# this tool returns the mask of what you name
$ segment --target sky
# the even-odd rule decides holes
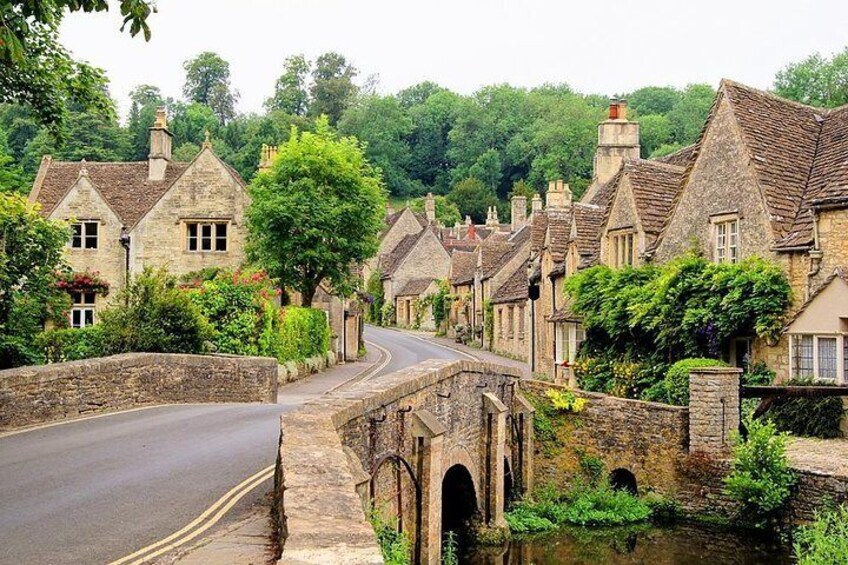
[[[504,82],[525,87],[565,82],[581,92],[617,95],[648,85],[682,86],[699,81],[716,87],[723,76],[755,87],[769,88],[776,72],[788,63],[803,59],[816,51],[828,56],[848,46],[848,3],[844,0],[641,0],[637,2],[622,0],[431,0],[414,2],[399,0],[158,0],[158,12],[149,19],[153,35],[150,42],[119,31],[121,20],[116,0],[110,0],[111,10],[108,14],[72,14],[62,23],[61,39],[74,55],[106,70],[111,80],[111,92],[125,116],[130,89],[139,84],[157,84],[166,96],[180,97],[184,77],[183,62],[205,50],[215,51],[231,64],[232,84],[242,94],[237,108],[243,112],[261,112],[263,101],[270,96],[286,56],[301,53],[312,59],[331,49],[344,54],[360,71],[360,82],[373,73],[379,75],[379,93],[391,93],[428,79],[466,95],[484,85]]]

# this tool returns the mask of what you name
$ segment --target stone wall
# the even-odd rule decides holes
[[[276,402],[277,386],[277,361],[269,358],[145,353],[133,353],[102,358],[40,366],[32,366],[0,371],[0,430],[70,418],[97,411],[129,408],[134,406],[169,403],[246,402]]]
[[[516,360],[527,361],[529,356],[530,326],[528,300],[514,302],[493,304],[494,324],[494,336],[492,350],[496,353]]]

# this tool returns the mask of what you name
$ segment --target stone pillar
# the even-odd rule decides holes
[[[428,410],[413,412],[411,432],[415,441],[416,459],[416,475],[420,489],[420,498],[416,505],[417,522],[414,535],[413,562],[417,564],[441,565],[441,516],[443,440],[447,428]]]
[[[436,222],[436,212],[435,199],[432,193],[428,193],[425,198],[425,211],[426,219],[428,223],[433,224]]]
[[[483,393],[483,406],[485,453],[483,479],[483,490],[482,494],[484,517],[487,526],[494,527],[501,527],[505,525],[504,512],[504,466],[506,431],[506,419],[507,407],[492,393]]]
[[[843,414],[840,425],[840,429],[844,437],[848,437],[848,397],[842,397],[843,407]]]
[[[517,231],[526,224],[527,218],[527,201],[526,196],[518,195],[514,195],[511,200],[511,227],[512,231]]]
[[[518,476],[520,480],[521,494],[525,496],[531,494],[533,489],[534,420],[535,407],[520,394],[516,394],[514,398],[513,417],[517,419],[519,437],[518,441],[515,465],[513,476]]]
[[[689,453],[701,452],[720,457],[729,455],[732,448],[732,434],[738,431],[740,423],[740,379],[741,369],[728,367],[694,369],[690,372],[689,381],[690,396],[689,407]]]

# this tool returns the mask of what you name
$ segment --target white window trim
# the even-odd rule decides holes
[[[69,324],[72,328],[79,329],[90,326],[86,322],[86,313],[90,312],[92,321],[90,325],[96,324],[96,311],[95,307],[96,303],[96,293],[79,292],[82,302],[74,302],[68,315],[69,317]],[[90,294],[94,295],[94,302],[90,303],[85,303],[85,294]],[[80,320],[80,324],[75,326],[73,320],[75,312],[79,312]]]
[[[71,227],[78,225],[80,226],[80,246],[78,247],[73,245],[74,237],[73,232],[67,245],[72,249],[82,251],[96,251],[99,247],[99,238],[101,230],[100,222],[96,220],[78,220],[71,223]],[[86,247],[86,239],[89,237],[94,237],[95,241],[94,247]],[[92,236],[88,234],[88,226],[92,225],[96,226],[96,233]]]
[[[710,218],[712,226],[712,246],[713,262],[718,263],[726,263],[735,264],[739,262],[740,258],[740,219],[738,214],[724,214]],[[723,243],[720,244],[719,237],[723,237]],[[720,235],[722,228],[725,232]],[[732,230],[735,226],[735,232]]]
[[[622,268],[626,266],[635,266],[636,260],[636,231],[628,227],[628,229],[621,229],[608,233],[610,265],[616,268]]]
[[[789,333],[789,351],[790,379],[796,378],[795,369],[795,338],[799,338],[803,336],[811,336],[813,340],[812,352],[813,356],[813,381],[841,385],[848,384],[848,380],[845,373],[844,360],[845,355],[844,351],[847,335],[838,333],[822,333],[818,334],[804,333]],[[824,379],[819,377],[819,338],[836,338],[836,379]]]
[[[556,356],[555,361],[557,365],[562,365],[567,359],[568,365],[572,365],[576,362],[576,357],[579,347],[583,340],[577,340],[578,329],[581,324],[574,322],[559,322],[555,324]]]

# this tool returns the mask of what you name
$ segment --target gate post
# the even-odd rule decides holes
[[[441,515],[443,441],[446,428],[432,413],[426,410],[413,412],[411,432],[415,440],[416,472],[419,488],[416,501],[416,526],[414,544],[414,563],[425,565],[439,565],[441,561],[441,531],[442,513]]]
[[[728,456],[732,450],[732,434],[738,432],[740,423],[740,379],[741,369],[730,367],[695,368],[690,372],[689,379],[690,400],[689,405],[689,453],[697,451],[720,457]]]
[[[504,466],[506,431],[506,407],[493,393],[483,393],[485,444],[484,501],[484,519],[488,526],[500,527],[505,525],[504,512]]]

